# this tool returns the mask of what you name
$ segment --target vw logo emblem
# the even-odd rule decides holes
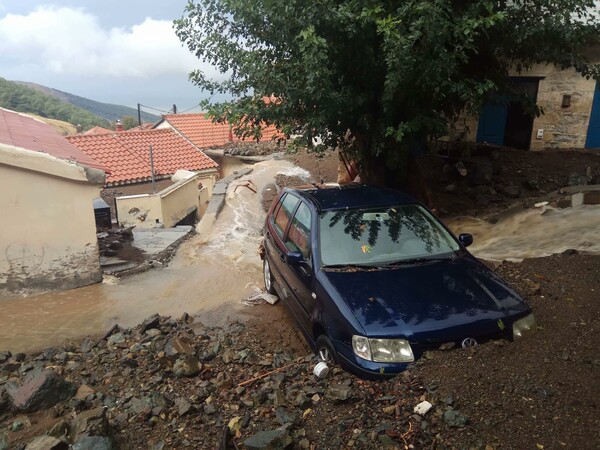
[[[466,348],[473,347],[478,345],[477,341],[473,338],[467,338],[462,341],[462,348]]]

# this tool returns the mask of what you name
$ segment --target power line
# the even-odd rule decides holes
[[[190,111],[197,108],[200,108],[200,105],[195,105],[197,106],[194,106],[190,108],[183,111],[179,112],[179,114],[182,114]]]
[[[140,106],[146,108],[151,109],[156,111],[161,112],[165,114],[170,114],[168,113],[172,112],[172,109],[168,111],[163,110],[149,106],[141,104],[140,105]]]

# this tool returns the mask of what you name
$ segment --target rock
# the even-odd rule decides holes
[[[50,436],[38,436],[31,441],[25,448],[25,450],[66,450],[69,448],[68,444],[54,437]]]
[[[289,412],[284,408],[282,407],[278,407],[275,412],[276,416],[276,420],[281,424],[279,425],[293,424],[296,422],[297,418],[298,417],[294,414]]]
[[[1,364],[7,361],[12,355],[10,351],[0,351],[0,364]]]
[[[109,248],[112,250],[118,250],[123,248],[123,244],[121,241],[117,240],[114,241],[113,241],[109,244]]]
[[[96,345],[94,340],[89,337],[86,337],[82,342],[80,346],[80,352],[85,353],[87,353],[91,351],[95,346]]]
[[[468,421],[467,417],[455,410],[449,410],[444,412],[443,419],[449,426],[454,427],[463,427],[467,425]]]
[[[110,336],[108,340],[108,344],[111,345],[115,345],[122,344],[125,342],[125,338],[123,334],[121,333],[115,333]]]
[[[0,433],[0,450],[9,450],[9,446],[8,439],[7,435],[4,433]]]
[[[282,450],[292,444],[292,438],[285,429],[279,428],[280,429],[273,430],[261,431],[247,439],[243,443],[246,449],[251,450]]]
[[[587,177],[579,174],[575,172],[574,172],[569,175],[567,182],[569,187],[570,186],[575,186],[586,185],[587,183]]]
[[[37,368],[28,373],[20,387],[9,385],[7,391],[13,406],[19,410],[28,412],[51,407],[60,402],[72,398],[77,389],[77,386],[65,380],[52,370],[48,369]]]
[[[449,342],[440,345],[439,350],[443,351],[448,350],[449,350],[455,347],[456,343],[454,342]]]
[[[83,412],[74,419],[69,437],[72,442],[77,442],[84,437],[93,436],[102,436],[108,434],[108,421],[106,416],[104,406]]]
[[[177,357],[182,354],[189,355],[194,355],[193,340],[189,336],[183,335],[177,335],[168,341],[164,348],[165,354],[169,357]]]
[[[455,190],[456,186],[454,184],[450,184],[446,186],[445,189],[448,192],[453,192]]]
[[[469,173],[468,172],[462,161],[460,161],[455,164],[455,167],[459,174],[464,177],[465,176]]]
[[[505,186],[501,187],[501,192],[505,195],[512,198],[518,198],[520,195],[520,191],[519,187],[515,185],[510,184]]]
[[[349,386],[337,384],[333,384],[328,387],[326,394],[329,399],[334,401],[341,402],[348,400],[351,396],[351,389]]]
[[[86,385],[81,385],[77,390],[76,395],[75,393],[75,398],[82,400],[85,400],[88,396],[92,396],[95,394],[95,390],[90,387]]]
[[[426,415],[432,407],[431,403],[427,401],[423,401],[414,407],[414,412],[419,415],[422,416]]]
[[[539,181],[536,179],[527,179],[526,181],[525,179],[524,185],[526,188],[532,191],[538,191],[540,190]]]
[[[564,255],[570,256],[568,255],[577,255],[579,252],[575,249],[568,249],[564,251],[561,253]]]
[[[473,185],[487,185],[491,184],[494,170],[493,165],[491,160],[487,158],[477,158],[473,160],[474,167],[470,175],[470,180]]]
[[[175,376],[180,377],[189,377],[197,375],[200,371],[202,366],[198,359],[190,355],[182,355],[175,363],[173,367],[173,372]]]
[[[377,437],[379,444],[382,448],[397,448],[398,446],[398,442],[397,442],[387,434],[382,434]]]
[[[66,438],[71,434],[71,427],[69,423],[65,420],[61,420],[54,425],[47,434],[51,436],[59,439]]]
[[[192,409],[192,405],[186,400],[181,398],[178,398],[175,402],[175,406],[177,407],[179,416],[181,417],[185,415]]]
[[[158,327],[160,323],[160,317],[157,313],[145,319],[141,325],[140,332],[141,333],[143,333],[147,331],[147,330],[159,328]]]
[[[18,420],[13,421],[12,425],[11,426],[11,431],[13,432],[17,432],[24,428],[25,424],[22,420],[16,419]]]
[[[76,442],[72,447],[73,450],[112,450],[113,447],[110,438],[103,436],[87,436]]]

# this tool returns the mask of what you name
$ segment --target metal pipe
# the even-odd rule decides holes
[[[156,193],[155,176],[153,158],[153,147],[154,146],[150,145],[150,153],[151,173],[151,179],[152,183],[153,193]]]

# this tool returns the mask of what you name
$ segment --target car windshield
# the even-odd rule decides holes
[[[460,249],[457,242],[427,210],[416,204],[389,207],[325,211],[320,216],[320,251],[322,263],[329,266],[336,265],[364,265],[383,264],[421,259],[428,259],[445,256]]]

